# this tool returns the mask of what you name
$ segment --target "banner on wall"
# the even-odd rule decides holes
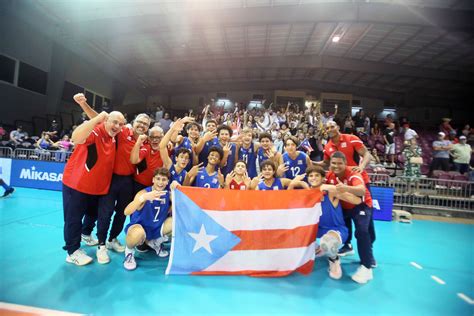
[[[377,187],[371,186],[370,189],[373,201],[373,216],[375,220],[379,220],[390,221],[392,220],[392,215],[394,195],[394,188],[382,187]]]
[[[0,178],[4,180],[7,184],[10,184],[11,180],[11,169],[12,159],[6,158],[0,158]]]
[[[13,186],[53,190],[62,190],[62,180],[65,163],[50,162],[46,162],[30,160],[13,160],[11,164],[11,183]]]

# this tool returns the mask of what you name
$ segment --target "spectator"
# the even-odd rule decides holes
[[[379,126],[378,122],[375,122],[372,126],[371,130],[370,131],[370,135],[373,136],[381,136],[382,134],[382,132]]]
[[[170,118],[170,114],[169,112],[165,112],[163,118],[158,121],[160,124],[161,128],[162,128],[164,133],[166,133],[170,128],[172,121]]]
[[[389,157],[390,159],[392,168],[393,167],[395,166],[394,160],[395,154],[395,142],[394,144],[395,125],[394,123],[390,123],[386,129],[384,130],[384,134],[383,136],[385,144],[385,165],[388,160]]]
[[[28,138],[28,134],[25,132],[23,130],[21,125],[19,125],[16,130],[13,130],[10,134],[10,145],[12,145],[15,147],[19,146],[20,145]]]
[[[160,106],[156,106],[155,119],[156,122],[158,122],[163,118],[163,114],[164,110],[162,106],[158,105]]]
[[[359,110],[354,118],[353,117],[356,133],[360,134],[365,132],[365,115],[363,110]]]
[[[449,152],[452,148],[452,144],[450,140],[445,140],[446,135],[442,132],[438,132],[438,140],[433,141],[432,145],[433,151],[433,159],[430,168],[430,177],[433,171],[440,169],[444,171],[449,171]]]
[[[50,138],[53,142],[55,142],[59,140],[59,136],[60,130],[58,123],[57,124],[56,120],[53,120],[50,127],[49,128],[47,132],[49,134]]]
[[[459,139],[459,143],[454,145],[450,151],[450,153],[453,158],[454,166],[455,166],[455,170],[463,174],[467,173],[469,170],[469,164],[471,157],[472,152],[471,145],[467,144],[467,140],[466,136],[462,135]]]
[[[6,130],[4,129],[2,125],[0,125],[0,140],[3,140],[3,138],[6,134]]]
[[[338,112],[338,106],[339,105],[335,104],[334,109],[335,109],[334,114],[331,115],[329,111],[325,111],[325,112],[321,114],[320,112],[321,119],[323,126],[326,126],[326,123],[329,121],[334,121],[334,119],[336,116]]]
[[[40,159],[48,159],[51,155],[52,154],[48,151],[51,149],[56,147],[55,143],[51,140],[50,135],[48,132],[43,132],[40,139],[36,142],[35,147],[35,152],[39,155]]]
[[[84,122],[88,120],[87,114],[84,112],[81,113],[81,117],[78,121],[77,119],[75,126],[79,126],[80,125]]]
[[[452,132],[456,132],[450,124],[451,119],[449,118],[442,118],[442,122],[439,127],[439,131],[444,133],[447,136],[451,134]]]
[[[353,134],[353,129],[354,131],[355,124],[350,115],[347,115],[343,124],[344,129],[343,130],[344,133],[349,134]],[[325,124],[324,126],[326,126]]]
[[[422,152],[421,148],[418,146],[416,138],[411,138],[409,142],[409,146],[406,146],[403,151],[403,155],[405,159],[404,169],[403,176],[413,178],[420,178],[421,174],[420,167],[423,161],[421,156]]]
[[[418,134],[412,129],[410,127],[409,123],[404,123],[403,126],[404,139],[407,146],[408,145],[412,144],[409,142],[414,138],[418,138]]]
[[[59,161],[63,162],[66,161],[66,153],[72,151],[73,144],[70,140],[68,135],[67,134],[63,136],[61,140],[54,144],[59,148],[59,151],[61,153],[56,155],[56,160]]]

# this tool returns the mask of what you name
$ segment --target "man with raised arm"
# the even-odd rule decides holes
[[[115,136],[120,133],[125,123],[124,116],[119,112],[114,111],[109,114],[103,112],[97,115],[90,120],[85,122],[76,128],[72,135],[72,141],[77,145],[65,167],[63,175],[63,190],[64,234],[65,245],[63,249],[67,251],[66,262],[75,264],[79,266],[89,264],[93,259],[80,249],[82,221],[88,206],[94,199],[103,200],[109,191],[113,170],[116,152],[116,145]]]

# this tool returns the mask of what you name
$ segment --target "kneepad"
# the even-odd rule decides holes
[[[336,256],[337,256],[339,248],[342,244],[342,242],[340,236],[334,236],[334,234],[326,233],[321,239],[321,245],[320,245],[324,252],[327,256],[332,258]]]

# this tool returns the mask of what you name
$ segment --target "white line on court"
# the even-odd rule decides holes
[[[415,262],[410,262],[410,264],[418,269],[421,269],[419,270],[423,269],[423,267]]]
[[[474,305],[474,300],[469,297],[463,293],[457,293],[457,296],[466,302],[471,305]]]
[[[22,313],[34,315],[38,315],[59,316],[63,316],[84,315],[82,314],[71,313],[67,312],[40,308],[29,306],[15,304],[0,302],[0,314],[2,314],[7,311],[10,311]]]
[[[436,276],[432,275],[431,278],[438,283],[442,285],[446,284],[443,280]]]

